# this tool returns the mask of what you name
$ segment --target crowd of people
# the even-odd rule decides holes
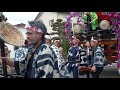
[[[98,44],[98,38],[94,36],[92,37],[90,41],[86,41],[86,44],[82,46],[79,39],[75,36],[73,36],[70,42],[71,42],[71,45],[68,51],[68,53],[67,60],[64,59],[64,51],[61,45],[59,44],[61,43],[60,40],[53,40],[55,41],[51,42],[51,37],[49,33],[48,34],[47,29],[46,27],[42,21],[30,21],[27,23],[29,23],[27,27],[26,25],[27,33],[26,31],[27,43],[26,42],[25,45],[16,50],[15,57],[16,58],[10,58],[9,56],[3,57],[0,58],[0,62],[2,65],[2,59],[5,58],[6,60],[6,64],[10,66],[15,67],[15,70],[18,75],[22,75],[25,78],[62,78],[66,77],[66,74],[62,74],[61,71],[65,69],[62,68],[66,67],[65,70],[66,71],[67,70],[69,75],[72,71],[73,75],[73,78],[79,78],[79,74],[80,75],[83,73],[87,75],[87,78],[90,78],[90,73],[92,76],[92,78],[99,78],[100,75],[104,68],[105,62],[106,61],[103,50],[101,48]]]

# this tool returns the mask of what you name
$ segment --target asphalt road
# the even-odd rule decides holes
[[[120,78],[120,76],[118,72],[117,65],[116,65],[117,63],[113,63],[112,66],[105,66],[103,72],[101,73],[100,78]],[[87,78],[87,76],[86,75],[79,75],[79,78]],[[73,78],[73,76],[71,71],[70,77],[69,78]],[[90,78],[92,78],[92,76],[90,75]],[[62,75],[64,72],[62,72]],[[1,75],[0,77],[2,77]],[[66,78],[68,78],[67,76]],[[14,70],[12,71],[13,72]],[[11,72],[8,72],[11,73]],[[11,71],[11,70],[10,71]]]
[[[104,67],[104,71],[101,73],[100,78],[120,78],[120,77],[117,67],[117,63],[113,63],[112,66],[106,66]]]
[[[103,71],[100,76],[100,78],[120,78],[120,76],[118,72],[117,65],[117,63],[113,63],[112,66],[105,66]],[[87,78],[87,76],[85,75],[79,75],[79,78]],[[70,75],[70,78],[73,78],[72,72]],[[90,77],[91,78],[92,78],[91,74]]]

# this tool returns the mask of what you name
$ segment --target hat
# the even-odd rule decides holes
[[[98,42],[97,37],[91,37],[91,41]],[[95,38],[96,38],[96,39],[95,40]]]
[[[54,40],[54,42],[60,42],[60,40]]]
[[[73,36],[72,37],[71,39],[77,39],[79,43],[79,41],[80,41],[77,37]]]
[[[31,30],[37,32],[43,32],[45,36],[47,33],[47,29],[43,22],[41,20],[39,21],[28,21],[28,26],[27,24],[26,29]]]
[[[49,35],[45,35],[45,38],[51,40],[51,36]]]

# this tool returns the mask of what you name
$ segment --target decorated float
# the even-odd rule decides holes
[[[120,42],[119,44],[120,40],[120,12],[70,12],[70,14],[67,18],[67,23],[66,21],[65,28],[66,28],[64,32],[65,32],[67,36],[68,34],[69,41],[73,35],[74,36],[75,36],[79,38],[80,39],[80,43],[84,45],[84,43],[88,40],[90,40],[92,36],[97,36],[99,39],[99,44],[102,48],[103,47],[105,55],[107,60],[107,64],[116,62],[119,58],[120,60]],[[74,23],[73,21],[74,19]],[[73,27],[70,27],[71,26]]]

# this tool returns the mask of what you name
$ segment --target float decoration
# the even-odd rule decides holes
[[[110,18],[112,25],[111,24],[111,29],[117,34],[116,37],[118,41],[118,51],[120,51],[120,42],[119,44],[120,40],[120,12],[108,12],[107,14]],[[118,52],[118,59],[120,59],[120,52]]]
[[[65,27],[66,28],[64,32],[68,35],[68,37],[70,39],[74,33],[74,31],[75,31],[75,33],[79,33],[81,30],[80,28],[78,28],[78,26],[73,27],[73,23],[72,20],[71,20],[72,18],[76,18],[77,19],[77,24],[80,25],[81,22],[84,22],[82,21],[82,17],[81,14],[79,12],[70,12],[70,14],[69,17],[67,17],[67,22],[66,22]],[[72,23],[72,30],[70,26],[71,26],[71,23]],[[77,30],[74,30],[74,29],[76,29],[76,27],[77,27]],[[71,32],[73,30],[73,34]],[[80,26],[81,27],[81,26]]]

